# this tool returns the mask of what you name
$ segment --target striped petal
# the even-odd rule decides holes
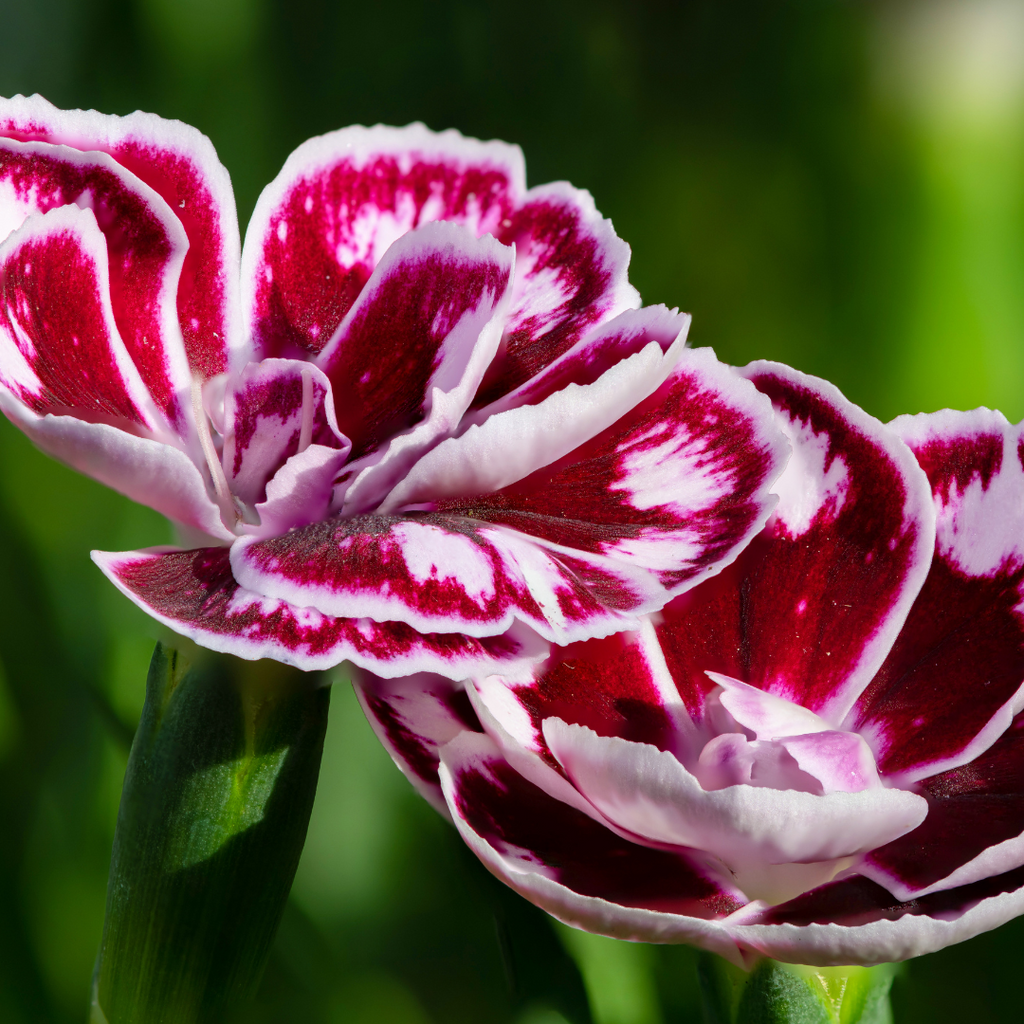
[[[564,182],[533,188],[496,234],[499,240],[516,248],[516,278],[502,349],[473,404],[486,406],[527,382],[568,351],[593,328],[640,304],[640,296],[628,281],[629,246],[616,235],[610,221],[601,217],[589,193]]]
[[[949,412],[901,418],[892,424],[914,451],[928,475],[937,513],[936,549],[929,576],[889,657],[850,717],[875,747],[881,770],[906,781],[925,778],[970,762],[995,742],[1024,704],[1024,477],[1021,428],[1010,426],[1000,414],[980,409],[969,413]]]
[[[154,618],[205,647],[251,660],[267,657],[310,671],[333,667],[346,659],[381,676],[391,677],[426,672],[457,678],[497,669],[517,676],[546,654],[546,646],[528,629],[510,629],[500,636],[479,639],[460,634],[421,634],[403,623],[375,621],[369,618],[337,618],[245,590],[232,578],[228,548],[208,548],[190,551],[162,549],[120,554],[93,552],[93,559],[118,588]]]
[[[742,895],[707,869],[699,866],[684,853],[656,850],[628,842],[585,815],[553,799],[512,770],[488,737],[465,731],[441,749],[441,779],[445,798],[461,837],[492,872],[525,897],[568,924],[602,934],[639,941],[696,943],[740,964],[740,954],[719,921],[745,904]]]
[[[402,235],[429,222],[444,220],[466,227],[474,236],[495,235],[525,191],[523,159],[519,149],[499,142],[482,143],[450,131],[437,134],[416,123],[404,129],[352,127],[309,140],[292,153],[278,177],[262,192],[246,234],[242,280],[248,331],[255,342],[258,356],[297,356],[321,351],[337,330],[387,250]]]
[[[789,437],[795,454],[777,485],[781,501],[766,529],[721,578],[696,589],[669,607],[658,632],[669,668],[689,705],[699,715],[710,670],[749,683],[812,710],[832,726],[838,725],[887,655],[927,574],[934,542],[934,512],[925,475],[898,436],[848,401],[831,385],[778,365],[761,363],[749,365],[743,373],[773,402],[779,424]]]
[[[174,301],[188,244],[181,226],[159,195],[103,153],[86,153],[45,143],[23,143],[0,138],[0,237],[8,236],[30,216],[73,204],[92,211],[105,242],[104,274],[109,286],[113,316],[120,333],[168,428],[183,436],[190,434],[186,411],[190,378]]]
[[[183,228],[189,242],[177,287],[177,311],[190,369],[205,379],[225,371],[244,347],[239,313],[238,280],[240,252],[236,210],[230,178],[208,138],[190,126],[138,111],[124,118],[81,110],[63,111],[37,96],[0,100],[0,136],[23,141],[39,141],[67,146],[82,151],[106,153],[161,197]]]
[[[356,669],[353,680],[356,694],[372,728],[397,765],[421,795],[447,818],[449,812],[442,793],[439,776],[440,749],[464,731],[481,732],[481,727],[463,686],[442,676],[425,674],[389,680]]]

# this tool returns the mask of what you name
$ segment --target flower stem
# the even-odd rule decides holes
[[[698,970],[706,1017],[710,1024],[893,1024],[889,993],[899,965],[885,964],[874,967],[807,967],[763,959],[756,964],[749,973],[710,953],[702,953]]]
[[[302,850],[317,784],[330,691],[320,680],[271,663],[244,664],[225,657],[190,667],[178,652],[158,644],[151,663],[142,718],[129,757],[113,847],[104,930],[94,978],[92,1024],[201,1024],[228,1019],[252,997],[261,977]]]

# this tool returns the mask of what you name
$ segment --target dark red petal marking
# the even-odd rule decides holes
[[[502,243],[516,245],[516,275],[502,352],[482,385],[474,406],[483,407],[524,384],[570,349],[594,327],[640,304],[638,295],[628,283],[629,246],[617,237],[610,223],[599,215],[589,194],[562,183],[532,189],[522,206],[512,212],[497,236]]]
[[[90,214],[73,209],[34,219],[0,248],[0,377],[6,387],[36,414],[71,412],[86,419],[120,425],[153,428],[148,396],[116,332],[109,305],[103,240]]]
[[[163,297],[172,302],[174,284],[186,243],[168,210],[107,158],[81,154],[46,144],[25,144],[0,139],[0,224],[74,203],[91,208],[107,243],[110,296],[118,329],[156,403],[171,424],[181,426],[180,392],[183,368],[176,360],[181,344],[173,319],[169,320]]]
[[[917,829],[874,851],[868,858],[885,876],[897,879],[906,889],[921,890],[941,881],[991,847],[1024,834],[1024,716],[1018,716],[1009,730],[987,751],[969,763],[925,780],[916,788],[929,802],[928,816]],[[1023,848],[1020,853],[1020,862],[1024,863]]]
[[[516,859],[525,869],[529,861],[541,873],[580,895],[595,897],[623,906],[712,919],[726,916],[743,905],[698,872],[686,856],[635,845],[619,837],[583,813],[552,798],[517,773],[505,761],[496,758],[484,764],[470,763],[453,771],[455,809],[468,826],[500,855]]]
[[[586,726],[602,736],[616,736],[632,741],[652,744],[663,750],[673,750],[676,734],[675,724],[666,710],[651,667],[635,634],[620,633],[607,638],[587,641],[555,649],[542,674],[531,684],[509,684],[510,692],[528,715],[534,732],[533,745],[548,764],[562,775],[564,770],[545,744],[542,729],[545,718],[558,718],[569,724]]]
[[[139,112],[122,118],[85,111],[60,111],[36,95],[27,99],[19,97],[0,103],[0,135],[27,141],[35,140],[66,145],[80,150],[105,152],[162,196],[187,234],[189,244],[178,285],[177,309],[189,365],[205,379],[227,369],[229,349],[240,344],[237,304],[239,241],[236,213],[230,179],[207,138],[190,126]]]
[[[651,593],[645,596],[645,611],[655,608],[731,557],[759,529],[774,502],[767,493],[785,461],[787,448],[752,392],[728,370],[715,363],[707,349],[689,352],[667,383],[620,420],[560,460],[501,490],[470,498],[446,499],[436,503],[437,509],[507,526],[567,549],[619,558],[651,573]]]
[[[669,605],[658,633],[670,669],[689,708],[699,715],[710,669],[781,695],[833,720],[841,719],[886,653],[925,575],[932,546],[932,521],[926,486],[907,450],[891,432],[846,401],[832,386],[781,367],[761,363],[745,371],[772,401],[797,450],[777,486],[782,496],[778,510],[762,533],[721,578],[703,584]]]
[[[357,695],[374,731],[410,780],[439,808],[445,808],[438,776],[439,748],[463,730],[483,732],[463,685],[441,676],[426,674],[392,680],[387,680],[356,669],[353,680]]]
[[[898,901],[882,886],[862,876],[856,876],[827,884],[785,903],[769,908],[756,919],[744,920],[742,924],[789,924],[803,926],[814,924],[838,924],[849,928],[884,920],[897,920],[905,916],[928,916],[949,921],[960,916],[982,900],[1018,890],[1024,885],[1024,867],[997,876],[954,889],[937,892],[909,901]]]
[[[388,247],[401,235],[426,223],[443,219],[467,226],[475,235],[496,234],[524,190],[522,160],[518,150],[498,143],[480,143],[451,132],[436,135],[417,124],[406,129],[350,128],[311,140],[298,149],[260,199],[247,236],[244,274],[247,309],[254,341],[261,356],[294,355],[320,351],[338,328]]]
[[[538,404],[555,393],[573,384],[584,386],[592,384],[619,362],[639,352],[652,343],[657,343],[665,353],[689,329],[690,317],[660,306],[628,310],[607,323],[600,325],[537,374],[490,405],[475,410],[466,417],[466,422],[481,422],[489,416],[506,409]]]
[[[420,422],[428,412],[431,389],[438,375],[446,375],[448,361],[465,367],[479,334],[507,289],[512,269],[512,252],[489,240],[476,240],[467,230],[432,225],[406,235],[391,247],[341,327],[339,336],[324,353],[322,364],[333,386],[339,428],[353,441],[353,461],[380,446],[387,438]],[[463,319],[476,327],[468,337],[454,336]]]
[[[936,549],[929,575],[888,658],[850,716],[876,749],[880,769],[887,774],[919,779],[972,759],[996,740],[1020,706],[1012,706],[1024,681],[1024,500],[1024,473],[1017,455],[1019,432],[998,414],[981,411],[901,418],[893,426],[902,432],[928,472],[938,515]]]
[[[120,554],[93,553],[94,560],[121,590],[147,612],[179,632],[197,639],[204,646],[249,659],[270,657],[308,670],[326,668],[348,659],[379,674],[405,675],[417,671],[434,671],[460,679],[477,671],[514,670],[542,655],[543,646],[513,632],[479,639],[460,634],[421,634],[401,622],[376,622],[367,618],[335,618],[246,591],[232,578],[228,548],[208,548],[189,551],[143,552]]]

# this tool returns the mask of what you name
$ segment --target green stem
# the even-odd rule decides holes
[[[899,965],[887,964],[874,967],[809,967],[781,963],[768,959],[760,960],[749,973],[710,953],[703,953],[700,958],[698,970],[706,1017],[709,1024],[893,1024],[889,993]]]
[[[127,766],[113,849],[104,930],[94,978],[92,1024],[201,1024],[228,1019],[252,997],[261,977],[302,850],[317,784],[330,694],[320,680],[267,662],[249,666],[231,659],[211,659],[201,667],[188,667],[177,651],[158,645],[150,667],[144,710]]]

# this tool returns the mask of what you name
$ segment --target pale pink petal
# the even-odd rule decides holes
[[[615,235],[611,222],[601,217],[589,193],[562,182],[533,188],[496,234],[500,242],[516,246],[516,274],[510,311],[502,348],[474,403],[477,407],[488,405],[523,384],[565,353],[596,326],[640,305],[640,296],[628,281],[629,246]]]
[[[210,497],[203,476],[185,453],[168,444],[135,435],[105,423],[91,423],[74,416],[48,414],[39,416],[0,387],[0,410],[40,448],[75,469],[118,491],[135,501],[153,508],[174,521],[217,540],[230,541],[235,535],[223,525],[219,507]]]
[[[232,492],[250,507],[265,500],[267,483],[289,458],[311,444],[338,450],[346,454],[351,446],[337,426],[330,382],[318,368],[297,360],[268,359],[260,363],[248,363],[231,382],[225,399],[223,423],[225,437],[223,455],[225,473]]]
[[[780,494],[779,506],[765,529],[722,576],[698,588],[668,607],[658,635],[674,678],[699,715],[708,670],[736,678],[809,708],[835,728],[877,670],[899,632],[928,571],[934,544],[934,514],[926,478],[900,437],[848,401],[832,385],[776,364],[754,363],[742,372],[773,402],[779,424],[794,447],[794,456],[774,489]]]
[[[542,726],[548,747],[576,786],[604,815],[621,827],[653,841],[697,848],[716,855],[742,878],[743,870],[762,865],[801,863],[808,865],[847,858],[865,852],[914,828],[923,820],[928,808],[923,798],[900,790],[872,789],[857,793],[837,792],[825,795],[742,785],[707,792],[674,755],[651,746],[614,737],[603,737],[584,726],[570,725],[551,717]]]
[[[419,123],[400,129],[351,127],[309,140],[291,154],[279,175],[262,193],[247,230],[242,277],[248,331],[261,357],[319,352],[333,336],[386,251],[402,235],[429,222],[443,220],[466,226],[475,236],[496,235],[526,190],[521,150],[500,142],[479,142],[452,131],[433,133]]]
[[[488,737],[465,731],[441,750],[441,779],[445,797],[460,835],[493,873],[532,902],[568,924],[615,937],[643,941],[697,943],[739,963],[743,961],[719,920],[743,905],[742,895],[681,852],[655,850],[629,843],[586,816],[549,797],[511,769]]]
[[[186,438],[192,433],[186,409],[190,377],[175,306],[175,296],[188,243],[183,229],[160,196],[104,153],[86,153],[44,143],[21,143],[0,137],[0,240],[11,235],[28,217],[71,205],[90,210],[103,235],[103,283],[118,330],[166,425]],[[52,294],[62,301],[59,287]]]
[[[398,766],[421,795],[446,817],[450,816],[438,776],[440,748],[464,731],[481,732],[481,727],[463,686],[442,676],[425,674],[388,680],[357,669],[353,677],[354,689],[373,730]]]
[[[310,671],[328,668],[348,660],[379,675],[391,677],[430,671],[459,679],[476,672],[504,671],[515,675],[546,655],[546,646],[528,629],[511,629],[499,636],[478,639],[461,634],[420,634],[404,623],[375,621],[369,618],[336,618],[247,591],[232,578],[228,548],[207,548],[190,551],[165,549],[117,554],[93,551],[93,559],[118,588],[154,618],[205,647],[250,660],[266,657]]]
[[[0,245],[0,383],[17,399],[38,415],[71,413],[88,420],[112,423],[134,432],[151,434],[161,430],[163,422],[119,334],[111,308],[107,269],[107,248],[92,213],[71,206],[32,216]]]
[[[238,278],[240,255],[236,208],[230,178],[209,140],[193,127],[139,111],[122,118],[83,110],[61,111],[38,95],[0,100],[0,135],[23,141],[40,141],[109,154],[121,165],[161,196],[189,236],[177,292],[177,308],[189,366],[204,379],[229,369],[229,362],[245,345],[239,315]]]
[[[336,478],[346,459],[347,451],[314,443],[288,459],[266,486],[266,499],[253,507],[259,525],[239,527],[239,532],[258,537],[279,536],[323,520],[327,517]]]
[[[901,418],[892,425],[910,445],[928,474],[937,512],[937,539],[929,576],[889,656],[849,719],[870,739],[883,772],[907,780],[920,779],[971,761],[996,741],[1024,705],[1024,472],[1021,460],[1021,428],[1010,426],[1000,413],[980,410],[967,413],[950,412]]]
[[[744,948],[786,962],[821,966],[888,963],[930,953],[995,928],[1024,912],[1024,868],[966,886],[933,894],[907,902],[896,901],[881,885],[859,876],[831,883],[780,906],[760,910],[756,904],[739,911],[727,925],[729,933]]]

